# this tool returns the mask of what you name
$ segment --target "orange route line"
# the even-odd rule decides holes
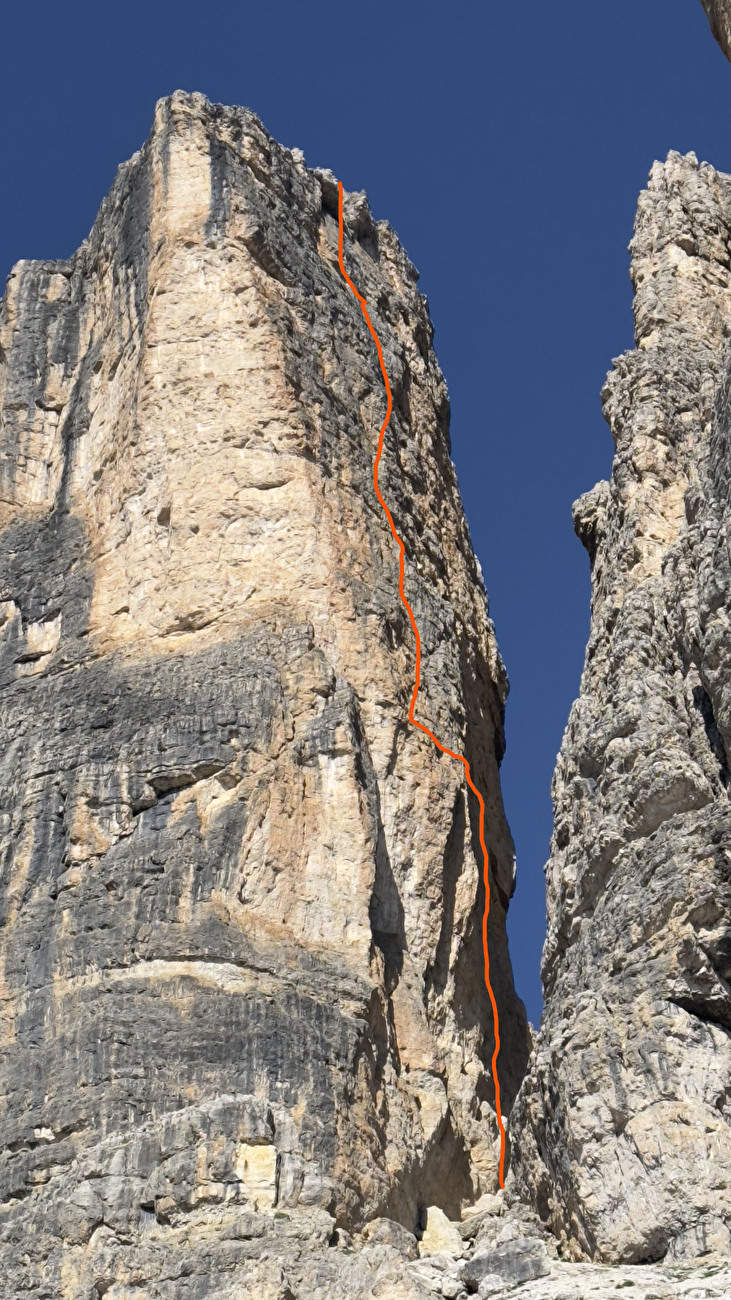
[[[469,763],[463,755],[453,752],[441,743],[428,727],[419,722],[414,712],[420,686],[421,664],[421,640],[414,613],[404,591],[405,561],[405,546],[397,531],[390,511],[379,489],[378,473],[384,445],[384,436],[392,414],[392,394],[380,341],[367,311],[366,300],[359,292],[346,271],[343,260],[343,184],[338,182],[338,194],[339,242],[338,246],[339,264],[343,276],[359,304],[366,323],[376,346],[387,397],[386,413],[380,432],[373,470],[373,482],[376,495],[386,517],[393,537],[399,549],[399,592],[414,634],[416,647],[415,680],[408,716],[411,723],[432,740],[437,749],[463,765],[467,784],[479,803],[479,839],[484,861],[483,877],[485,892],[485,904],[482,926],[485,983],[492,1008],[495,1044],[491,1063],[497,1120],[500,1136],[499,1185],[504,1188],[504,1174],[506,1139],[501,1107],[497,1061],[500,1049],[499,1014],[490,976],[490,964],[487,933],[491,897],[489,877],[489,858],[484,836],[485,806],[482,795],[472,779]]]

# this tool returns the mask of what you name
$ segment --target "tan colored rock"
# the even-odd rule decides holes
[[[480,1230],[486,1221],[498,1219],[503,1213],[505,1206],[503,1192],[498,1195],[485,1194],[475,1205],[463,1208],[462,1219],[459,1225],[460,1236],[467,1240],[474,1238]]]
[[[230,1205],[333,1215],[343,1231],[384,1216],[414,1229],[420,1205],[437,1204],[457,1215],[461,1202],[497,1187],[497,1137],[490,1070],[494,1028],[483,979],[481,866],[474,808],[460,768],[407,723],[415,649],[398,590],[398,554],[372,488],[372,466],[385,397],[375,346],[338,267],[335,179],[274,142],[253,114],[178,93],[158,104],[151,138],[119,173],[87,241],[69,262],[18,264],[0,309],[0,859],[3,1139],[9,1153],[0,1175],[17,1232],[40,1215],[32,1259],[10,1231],[6,1274],[38,1290],[54,1236],[50,1194],[103,1138],[119,1143],[104,1179],[122,1179],[104,1216],[131,1246],[160,1219],[180,1234],[190,1214],[202,1232]],[[345,257],[378,329],[395,398],[380,480],[407,549],[406,586],[423,634],[421,715],[451,748],[466,753],[486,801],[492,880],[489,944],[501,1018],[503,1110],[515,1095],[528,1048],[525,1018],[512,986],[504,923],[515,867],[498,784],[506,682],[449,455],[449,405],[416,272],[387,223],[373,221],[364,194],[345,195]],[[192,1125],[188,1145],[203,1162],[177,1181],[162,1155],[175,1116]],[[33,1199],[50,1166],[54,1170],[43,1212]],[[45,1145],[25,1138],[38,1129],[53,1133],[53,1166]],[[223,1094],[234,1100],[212,1119],[210,1109]]]
[[[486,1193],[473,1205],[468,1208],[465,1213],[470,1215],[485,1214],[492,1216],[498,1216],[503,1213],[505,1206],[505,1196],[502,1190],[496,1194]]]
[[[245,1195],[257,1212],[272,1209],[276,1203],[277,1195],[277,1152],[273,1145],[254,1144],[243,1142],[238,1145],[234,1169],[235,1174],[241,1185]]]
[[[440,1208],[436,1206],[429,1206],[423,1212],[423,1220],[424,1226],[422,1236],[418,1246],[420,1256],[428,1256],[444,1251],[457,1255],[461,1254],[463,1242],[457,1224],[451,1222]]]

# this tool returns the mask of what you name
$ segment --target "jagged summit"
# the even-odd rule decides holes
[[[632,246],[636,349],[617,360],[602,396],[616,446],[612,477],[576,503],[576,522],[592,558],[592,623],[579,699],[573,707],[554,779],[555,828],[548,871],[548,934],[544,950],[545,1016],[513,1122],[515,1167],[520,1188],[561,1235],[587,1254],[611,1261],[687,1257],[731,1250],[731,1167],[729,942],[731,931],[728,680],[726,499],[731,465],[727,445],[727,342],[731,329],[731,180],[690,155],[670,154],[665,164],[656,163],[640,201]]]

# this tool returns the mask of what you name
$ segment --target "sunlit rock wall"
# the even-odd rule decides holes
[[[491,1078],[492,1020],[483,980],[481,872],[475,808],[459,767],[407,724],[415,645],[398,594],[398,556],[372,489],[372,462],[385,399],[375,347],[338,266],[335,179],[273,142],[253,114],[178,93],[158,105],[151,139],[120,171],[87,241],[69,262],[20,262],[9,279],[0,317],[0,863],[0,1041],[3,1274],[34,1293],[66,1276],[82,1295],[102,1249],[118,1253],[106,1270],[151,1269],[135,1252],[150,1226],[172,1268],[182,1232],[197,1266],[246,1211],[310,1213],[315,1235],[385,1214],[413,1228],[425,1203],[450,1209],[496,1185],[497,1149]],[[380,481],[408,550],[407,589],[421,627],[424,659],[420,714],[450,747],[466,752],[487,802],[493,885],[489,940],[503,1039],[500,1067],[506,1110],[518,1086],[527,1051],[526,1017],[514,994],[503,921],[513,882],[513,852],[498,789],[506,683],[449,456],[449,403],[416,273],[387,223],[373,222],[363,193],[345,196],[345,259],[378,327],[395,396]]]

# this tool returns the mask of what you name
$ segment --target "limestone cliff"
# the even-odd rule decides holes
[[[69,262],[21,262],[11,274],[0,312],[0,898],[0,1074],[3,1096],[0,1231],[0,1295],[131,1296],[223,1296],[222,1275],[262,1296],[292,1294],[279,1275],[278,1250],[297,1262],[298,1241],[328,1242],[380,1216],[414,1230],[423,1204],[458,1214],[460,1203],[495,1189],[497,1162],[491,1081],[492,1021],[483,981],[477,816],[460,768],[406,724],[415,650],[398,592],[398,557],[372,490],[371,467],[385,398],[375,347],[337,266],[336,181],[273,141],[253,114],[178,93],[158,105],[150,140],[119,172],[88,239]],[[502,1025],[501,1080],[509,1106],[524,1070],[528,1029],[511,977],[503,920],[513,885],[513,851],[498,789],[506,683],[449,456],[449,405],[416,272],[386,222],[374,222],[363,193],[345,199],[346,261],[379,329],[395,399],[380,481],[407,547],[407,585],[425,646],[421,713],[450,747],[465,752],[487,801],[493,889],[489,944]],[[310,1279],[299,1294],[329,1294],[325,1262],[317,1293]]]
[[[731,735],[731,653],[728,500],[731,471],[728,340],[731,330],[731,180],[694,158],[671,154],[664,165],[656,164],[640,202],[632,248],[637,349],[616,361],[602,397],[616,445],[612,477],[577,502],[574,521],[593,563],[592,623],[579,699],[572,710],[554,779],[555,829],[548,872],[549,929],[544,952],[545,1018],[514,1118],[516,1184],[573,1249],[598,1259],[637,1261],[730,1252],[731,1240],[731,813],[728,794]]]
[[[612,477],[575,503],[575,524],[592,564],[592,622],[579,698],[572,711],[554,778],[555,827],[547,873],[549,924],[544,954],[545,1016],[515,1112],[513,1187],[535,1206],[569,1253],[612,1261],[676,1259],[731,1253],[731,815],[728,796],[731,743],[731,654],[728,501],[731,482],[731,366],[731,180],[690,156],[671,154],[664,165],[656,164],[640,204],[631,248],[637,349],[616,361],[602,398],[616,446]],[[703,0],[714,33],[727,54],[731,53],[731,8],[725,0]]]

